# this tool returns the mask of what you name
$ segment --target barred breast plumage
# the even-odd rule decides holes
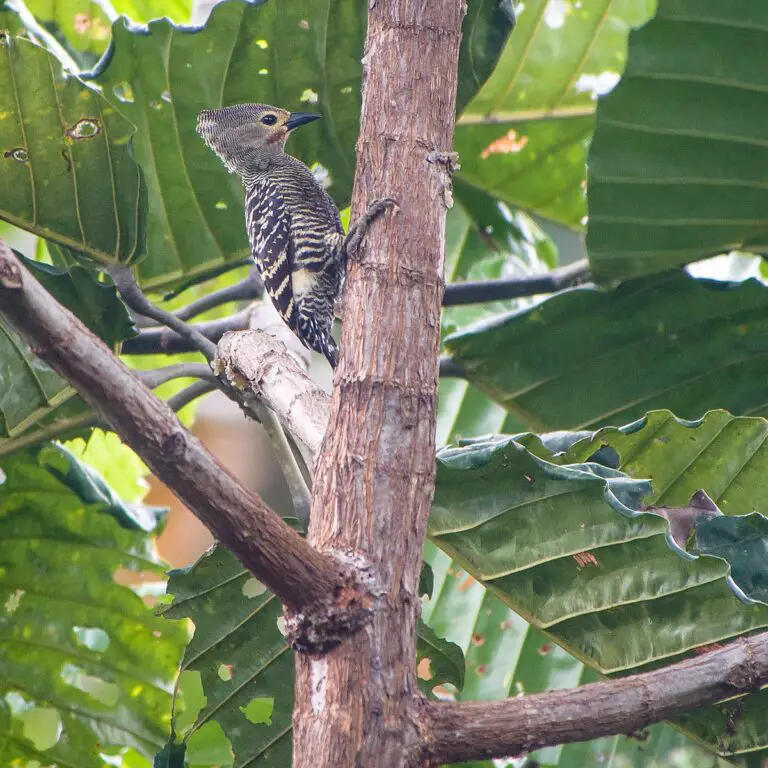
[[[337,364],[338,352],[331,334],[335,301],[341,289],[345,268],[343,252],[344,234],[336,206],[306,165],[284,152],[285,141],[293,129],[320,116],[303,113],[291,113],[269,105],[246,104],[202,111],[198,117],[197,130],[230,170],[240,174],[246,189],[245,211],[246,227],[254,259],[261,273],[269,296],[283,319],[306,346],[325,355],[332,366]]]
[[[331,334],[334,302],[341,289],[344,273],[342,249],[344,234],[336,207],[308,168],[291,156],[284,154],[281,162],[266,173],[257,173],[246,180],[246,224],[254,258],[259,268],[269,295],[278,311],[288,325],[307,346],[325,355],[333,367],[337,364],[338,353]]]

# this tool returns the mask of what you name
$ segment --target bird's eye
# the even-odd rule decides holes
[[[261,123],[270,126],[275,125],[277,119],[275,115],[271,114],[267,114],[261,118]]]

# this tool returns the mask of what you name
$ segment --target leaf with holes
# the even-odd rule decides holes
[[[195,626],[195,633],[186,650],[181,671],[199,673],[206,701],[195,721],[183,736],[185,741],[215,719],[230,741],[235,755],[234,768],[245,765],[286,766],[291,762],[291,720],[293,709],[293,658],[277,624],[283,612],[279,601],[245,569],[228,550],[218,547],[187,570],[172,572],[167,589],[174,597],[173,603],[163,610],[168,619],[191,618]],[[253,708],[262,703],[269,704],[269,717],[261,720],[253,718]],[[195,758],[191,741],[188,758],[194,764]]]
[[[678,265],[735,249],[762,253],[768,245],[768,193],[765,187],[765,170],[768,159],[768,129],[762,116],[768,109],[768,75],[761,56],[768,42],[768,9],[763,3],[722,3],[717,0],[659,0],[655,19],[631,35],[626,73],[615,91],[599,100],[595,135],[589,153],[589,223],[587,239],[589,258],[596,274],[604,279],[632,277],[667,270]]]
[[[430,522],[430,538],[510,606],[598,672],[615,676],[677,661],[727,640],[768,627],[768,606],[759,602],[746,604],[738,600],[768,576],[765,561],[753,556],[760,535],[752,525],[738,546],[722,547],[716,551],[730,560],[688,552],[671,539],[667,519],[647,511],[648,505],[682,508],[702,488],[728,516],[748,515],[764,505],[761,479],[768,469],[768,452],[763,448],[768,429],[766,420],[737,418],[720,411],[695,424],[678,422],[668,414],[649,416],[648,424],[620,430],[603,430],[590,440],[575,443],[564,456],[552,456],[540,442],[535,446],[537,456],[512,437],[478,441],[438,453],[437,489]],[[764,692],[743,699],[744,717],[733,727],[726,727],[720,707],[708,708],[675,721],[716,750],[735,753],[768,747]],[[621,470],[581,461],[608,447],[620,456]],[[718,440],[697,462],[701,447]]]
[[[243,102],[263,102],[294,110],[314,109],[324,115],[321,122],[297,132],[289,142],[289,151],[308,163],[319,163],[328,171],[329,191],[343,208],[351,195],[361,98],[361,59],[367,14],[366,7],[355,0],[315,2],[303,0],[289,4],[229,1],[217,5],[203,28],[181,28],[166,19],[153,21],[144,29],[121,19],[113,26],[113,41],[102,62],[87,76],[103,87],[113,106],[136,124],[135,153],[146,174],[150,197],[148,249],[152,256],[141,264],[138,272],[145,286],[158,287],[205,274],[222,263],[234,263],[249,254],[243,221],[243,195],[239,179],[227,173],[216,156],[205,147],[195,130],[197,114],[202,109]],[[510,28],[509,20],[496,1],[470,0],[460,72],[461,91],[467,99],[490,72]]]
[[[669,407],[685,418],[696,418],[709,409],[723,407],[737,414],[768,414],[766,382],[768,376],[768,288],[753,279],[737,285],[696,279],[676,271],[626,282],[610,292],[586,287],[565,291],[521,312],[508,314],[458,331],[445,340],[446,349],[464,369],[467,379],[536,431],[592,427],[639,418],[650,408]],[[515,350],[514,355],[499,355],[499,349]]]
[[[430,694],[434,687],[448,684],[453,686],[458,690],[462,690],[464,679],[464,656],[459,646],[441,637],[426,623],[419,621],[417,625],[417,653],[420,663],[418,670],[419,686],[425,694]]]
[[[160,746],[170,722],[170,690],[186,634],[183,628],[163,621],[130,589],[114,582],[115,571],[122,568],[163,577],[147,532],[158,524],[154,510],[122,504],[93,472],[60,447],[48,446],[34,455],[24,453],[0,461],[0,537],[14,546],[5,546],[0,561],[0,604],[4,605],[0,620],[4,651],[0,663],[0,719],[6,719],[5,739],[0,740],[1,763],[10,766],[21,757],[64,766],[100,767],[99,749],[129,746],[148,756]],[[44,746],[30,743],[24,736],[30,717],[50,719],[48,743]]]
[[[95,64],[108,46],[111,35],[111,22],[105,10],[125,16],[135,22],[145,23],[157,17],[169,17],[177,23],[189,23],[192,3],[188,0],[114,0],[109,4],[103,4],[89,0],[26,0],[26,6],[36,19],[55,35],[59,41],[72,53],[80,66],[89,67]]]
[[[129,144],[135,128],[98,93],[75,78],[63,76],[58,60],[42,48],[27,40],[0,31],[0,81],[8,85],[0,90],[0,218],[60,244],[70,246],[103,264],[133,262],[143,254],[145,237],[146,190],[140,168],[133,159]]]
[[[234,768],[247,765],[290,766],[294,667],[292,655],[277,625],[283,613],[280,603],[225,548],[217,547],[188,569],[173,572],[167,588],[175,599],[163,612],[167,619],[191,618],[195,626],[195,634],[186,650],[181,673],[199,673],[206,703],[183,734],[183,741],[189,745],[188,760],[195,763],[195,738],[216,721],[230,742],[235,755]],[[448,682],[460,687],[463,679],[463,660],[460,650],[421,624],[418,630],[418,661],[430,660],[429,680],[421,681],[429,688]]]

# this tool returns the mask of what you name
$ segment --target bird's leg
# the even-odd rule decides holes
[[[368,226],[388,209],[391,208],[397,209],[398,205],[396,200],[392,198],[382,198],[374,201],[368,204],[365,213],[352,223],[342,245],[342,251],[345,257],[353,259],[357,257],[359,247],[366,233]]]

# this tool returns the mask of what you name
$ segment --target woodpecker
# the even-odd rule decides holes
[[[285,152],[285,143],[292,130],[320,118],[318,114],[288,111],[264,104],[241,104],[199,112],[196,130],[230,171],[241,176],[245,189],[245,221],[252,252],[270,298],[282,318],[304,345],[324,355],[334,369],[338,363],[338,350],[331,334],[334,315],[334,303],[342,288],[348,254],[354,254],[368,224],[395,203],[390,198],[374,201],[345,237],[336,205],[306,165]]]

